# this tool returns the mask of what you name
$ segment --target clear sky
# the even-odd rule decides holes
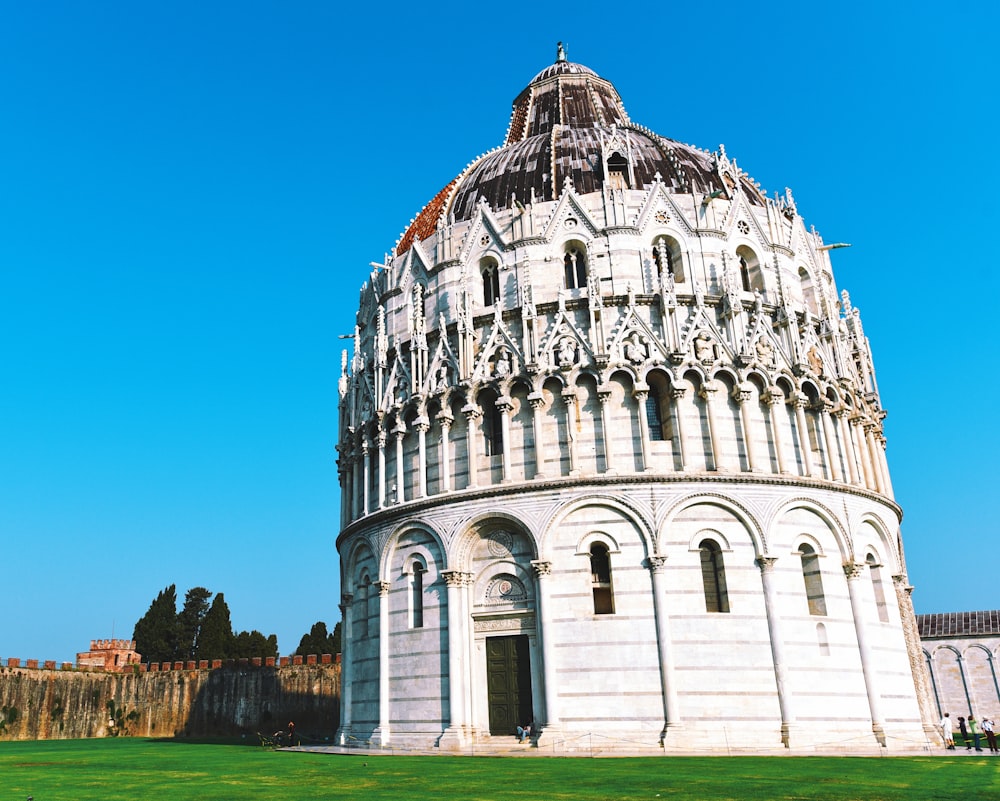
[[[998,293],[997,6],[993,3],[712,3],[587,4],[366,3],[343,10],[334,2],[0,2],[0,592],[0,657],[70,660],[95,637],[127,636],[160,588],[203,586],[226,595],[235,628],[275,633],[286,655],[315,620],[338,621],[337,379],[344,334],[352,330],[360,285],[421,207],[474,157],[502,143],[513,99],[566,41],[569,57],[614,82],[633,121],[688,144],[726,151],[772,195],[791,186],[801,215],[829,241],[854,244],[832,253],[838,285],[849,290],[871,339],[886,418],[889,453],[917,612],[997,608],[1000,563],[990,497],[997,497],[998,460],[996,312],[985,302]]]

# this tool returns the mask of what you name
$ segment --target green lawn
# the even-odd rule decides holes
[[[184,743],[135,739],[90,740],[0,743],[0,801],[24,801],[30,794],[37,801],[101,801],[163,799],[173,801],[280,801],[311,799],[355,799],[395,801],[537,801],[625,801],[667,798],[701,801],[808,799],[812,801],[923,801],[927,799],[1000,799],[1000,757],[956,755],[906,758],[732,757],[566,758],[333,755],[274,751],[238,745]]]

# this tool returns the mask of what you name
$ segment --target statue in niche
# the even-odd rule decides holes
[[[634,332],[630,338],[625,342],[624,351],[624,355],[626,360],[634,365],[642,364],[648,358],[648,352],[647,347],[644,341],[637,332]]]
[[[766,365],[773,365],[773,360],[774,348],[770,341],[763,335],[757,338],[755,346],[756,355],[759,362]]]
[[[559,341],[558,352],[558,359],[561,367],[567,367],[572,365],[576,362],[577,345],[576,341],[570,336],[565,336]]]
[[[505,378],[511,373],[511,366],[509,356],[505,350],[501,349],[498,353],[494,366],[494,375],[498,378]]]
[[[816,345],[813,345],[807,353],[807,359],[813,372],[818,376],[823,376],[823,362]]]
[[[449,381],[449,368],[447,363],[443,362],[438,368],[436,376],[436,390],[440,391],[448,387]]]
[[[694,339],[694,350],[696,359],[703,362],[715,360],[714,345],[712,339],[705,331],[700,331]]]
[[[409,394],[409,389],[407,385],[407,378],[401,374],[397,378],[395,390],[395,399],[397,404],[403,404],[406,400]]]

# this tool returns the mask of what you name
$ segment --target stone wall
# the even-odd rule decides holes
[[[339,724],[340,663],[327,660],[308,659],[299,664],[259,667],[245,660],[215,669],[179,669],[120,673],[99,671],[39,669],[36,663],[29,667],[12,666],[0,667],[0,740],[65,739],[112,736],[197,737],[255,735],[285,728],[292,719],[303,740],[332,738]]]

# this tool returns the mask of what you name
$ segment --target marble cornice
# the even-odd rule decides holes
[[[565,477],[455,490],[393,505],[366,515],[351,522],[341,530],[337,538],[337,546],[356,533],[370,527],[390,526],[401,520],[432,510],[436,507],[478,502],[492,498],[509,499],[514,497],[568,489],[578,492],[627,486],[688,484],[693,489],[702,486],[720,485],[800,488],[840,493],[879,503],[891,509],[898,519],[902,520],[902,509],[895,501],[872,490],[829,480],[795,476],[749,473],[701,473],[672,473],[657,475],[646,473],[607,476]]]

